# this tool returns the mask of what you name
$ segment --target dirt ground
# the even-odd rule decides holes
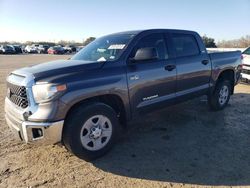
[[[129,123],[128,129],[117,145],[105,156],[91,163],[79,159],[67,152],[65,148],[60,145],[42,146],[30,146],[14,140],[11,133],[6,124],[4,117],[4,98],[6,94],[5,79],[8,73],[17,68],[55,59],[66,59],[70,56],[42,55],[19,55],[9,56],[1,55],[0,60],[0,174],[0,187],[117,187],[177,187],[242,186],[250,186],[250,85],[239,84],[236,88],[235,94],[231,99],[227,108],[219,112],[212,112],[208,109],[205,98],[200,98],[146,115]]]

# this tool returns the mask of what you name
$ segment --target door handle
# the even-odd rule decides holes
[[[174,70],[176,67],[175,65],[167,65],[166,67],[165,65],[165,70],[170,71]]]
[[[201,62],[203,65],[207,65],[209,62],[209,60],[204,60]]]

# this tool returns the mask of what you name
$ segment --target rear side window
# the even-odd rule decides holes
[[[193,35],[185,34],[173,34],[173,42],[177,57],[182,57],[187,56],[198,55],[200,53],[198,45],[196,40],[194,36]]]
[[[155,48],[157,52],[158,56],[159,59],[161,60],[168,59],[168,53],[165,41],[164,36],[163,34],[151,34],[147,36],[146,36],[141,39],[140,40],[135,47],[130,57],[134,57],[137,50],[141,48]]]

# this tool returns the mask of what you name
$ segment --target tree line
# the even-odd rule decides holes
[[[247,35],[238,39],[230,40],[222,40],[215,43],[215,39],[208,37],[205,34],[202,38],[206,47],[209,48],[240,48],[246,48],[250,46],[250,35]]]

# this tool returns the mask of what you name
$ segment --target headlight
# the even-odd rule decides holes
[[[34,98],[36,103],[42,103],[47,102],[51,100],[56,96],[66,90],[67,88],[65,84],[61,85],[45,84],[39,84],[32,86],[32,90]]]

